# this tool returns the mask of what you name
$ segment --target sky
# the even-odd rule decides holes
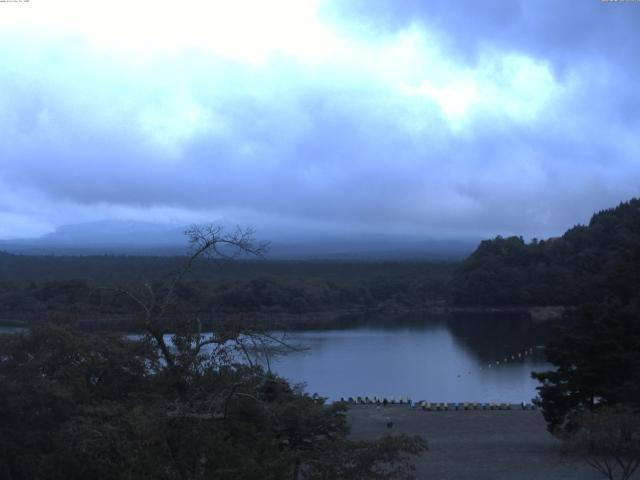
[[[640,194],[640,2],[581,0],[561,2],[554,0],[309,0],[109,1],[33,0],[26,2],[0,2],[0,239],[41,236],[61,225],[107,219],[139,220],[170,223],[223,222],[290,232],[330,232],[365,235],[385,233],[416,238],[492,237],[496,235],[555,236],[577,223],[587,223],[592,213]]]

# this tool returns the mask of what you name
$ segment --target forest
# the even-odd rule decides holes
[[[451,281],[449,294],[452,302],[458,305],[578,305],[588,302],[604,300],[613,284],[618,291],[629,290],[640,274],[640,198],[620,203],[617,207],[596,212],[587,225],[578,225],[566,231],[562,236],[543,240],[533,239],[528,243],[521,237],[503,237],[482,241],[476,250],[457,267]]]
[[[417,308],[441,303],[446,300],[448,282],[456,264],[449,262],[421,262],[275,261],[248,259],[234,261],[201,259],[181,282],[175,294],[183,307],[203,315],[236,313],[291,314],[387,308]],[[181,265],[182,257],[81,256],[72,257],[37,257],[0,253],[0,318],[31,322],[53,317],[68,316],[97,319],[125,317],[135,311],[131,301],[117,292],[121,288],[146,282],[159,285]]]

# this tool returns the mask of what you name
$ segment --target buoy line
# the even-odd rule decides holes
[[[406,405],[415,408],[419,408],[426,411],[448,411],[471,410],[535,410],[536,406],[531,403],[523,402],[515,404],[504,402],[431,402],[424,400],[413,402],[409,397],[403,396],[397,397],[357,396],[355,397],[341,397],[339,402],[355,405],[375,405],[379,407],[390,405]]]

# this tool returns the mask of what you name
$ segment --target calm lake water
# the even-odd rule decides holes
[[[551,369],[540,347],[549,328],[538,326],[527,321],[510,319],[451,319],[443,321],[425,321],[420,324],[392,328],[371,326],[348,329],[300,332],[287,334],[288,343],[309,349],[274,358],[271,363],[272,369],[293,382],[305,382],[309,393],[316,392],[333,400],[351,396],[408,396],[413,400],[425,400],[437,402],[530,402],[536,395],[537,382],[531,378],[530,372]]]
[[[530,377],[531,372],[551,369],[551,365],[546,362],[541,347],[550,330],[550,325],[538,325],[525,318],[517,318],[504,315],[430,318],[418,315],[407,315],[370,322],[358,320],[353,327],[348,321],[339,329],[286,333],[286,342],[303,350],[272,358],[270,363],[273,370],[295,383],[306,383],[306,390],[334,400],[351,396],[407,396],[414,400],[425,400],[435,402],[530,402],[536,395],[537,382]],[[10,333],[20,328],[0,328],[0,332]]]

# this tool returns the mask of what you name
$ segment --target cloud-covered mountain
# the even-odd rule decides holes
[[[39,238],[0,241],[0,250],[17,253],[67,255],[121,254],[144,255],[182,255],[188,250],[188,242],[184,232],[188,226],[179,226],[146,222],[108,220],[99,222],[65,225]],[[472,251],[478,243],[475,239],[454,239],[444,240],[408,238],[396,235],[358,235],[321,234],[311,235],[306,232],[281,233],[274,229],[265,228],[255,234],[257,241],[270,243],[267,259],[460,259]],[[237,227],[229,224],[226,229],[230,231]]]

